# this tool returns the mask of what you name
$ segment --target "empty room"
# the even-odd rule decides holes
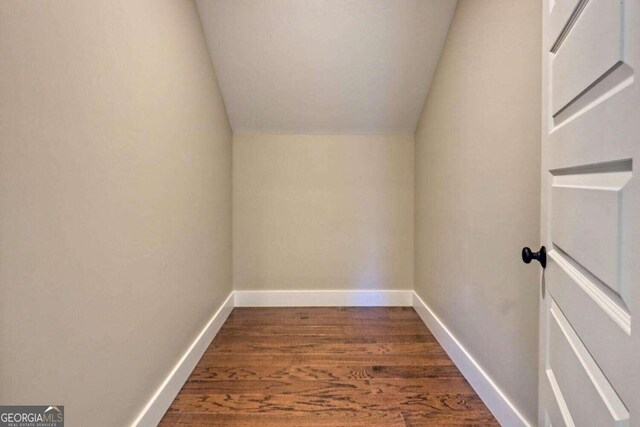
[[[640,427],[640,182],[633,169],[640,163],[640,88],[634,73],[640,66],[640,0],[0,0],[0,427],[150,427],[154,426],[323,427]]]

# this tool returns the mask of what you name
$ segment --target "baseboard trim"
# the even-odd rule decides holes
[[[532,427],[508,398],[463,346],[459,341],[421,298],[414,291],[413,296],[413,307],[440,344],[497,420],[502,426],[517,427]]]
[[[211,318],[174,367],[131,425],[133,427],[152,427],[158,424],[234,307],[359,306],[413,306],[423,321],[476,392],[501,425],[517,427],[532,427],[508,398],[445,325],[414,291],[404,290],[359,290],[357,291],[233,291],[218,310]]]
[[[139,427],[156,427],[160,421],[193,370],[231,312],[234,306],[234,292],[231,292],[229,296],[218,310],[211,318],[180,359],[132,424],[132,426]]]
[[[310,291],[281,290],[277,291],[235,291],[235,307],[271,307],[348,306],[411,306],[413,291],[409,290],[316,290]]]

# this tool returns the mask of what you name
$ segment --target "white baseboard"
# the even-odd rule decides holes
[[[473,388],[502,426],[512,427],[532,427],[523,416],[456,338],[414,291],[406,290],[360,290],[356,291],[233,291],[208,322],[180,359],[132,424],[132,427],[152,427],[158,424],[206,350],[234,307],[356,306],[413,306],[426,325]]]
[[[411,306],[413,290],[324,290],[305,291],[284,290],[280,291],[235,291],[235,307],[280,307],[325,306]]]
[[[156,427],[160,421],[191,373],[206,350],[233,309],[234,303],[234,293],[232,292],[219,309],[211,318],[180,359],[132,424],[132,427]]]
[[[497,420],[502,426],[509,427],[532,427],[509,399],[448,329],[445,325],[414,291],[413,296],[413,307],[434,336]]]

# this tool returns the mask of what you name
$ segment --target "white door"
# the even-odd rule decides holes
[[[542,275],[540,317],[539,425],[592,427],[640,425],[640,0],[544,0],[543,31],[542,231],[541,239],[548,253],[547,266]]]

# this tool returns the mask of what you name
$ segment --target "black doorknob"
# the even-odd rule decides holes
[[[530,248],[528,247],[523,248],[522,253],[522,259],[525,263],[529,264],[533,260],[539,261],[542,267],[546,269],[546,249],[543,245],[538,252],[532,252]]]

